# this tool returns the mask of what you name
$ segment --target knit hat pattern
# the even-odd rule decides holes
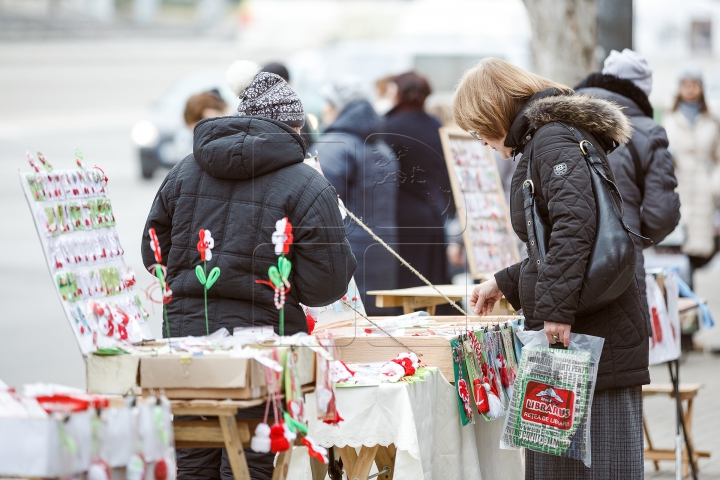
[[[260,116],[278,120],[292,127],[303,127],[305,118],[304,109],[299,98],[289,85],[278,75],[266,72],[258,72],[250,84],[240,95],[240,100],[238,111],[240,115]]]

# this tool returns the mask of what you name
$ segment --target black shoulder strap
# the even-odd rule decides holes
[[[631,230],[624,220],[624,203],[619,189],[615,183],[607,176],[603,170],[600,158],[593,144],[584,138],[582,134],[578,129],[561,123],[566,128],[571,131],[579,143],[582,154],[588,163],[591,170],[598,174],[604,181],[607,186],[616,194],[619,200],[620,214],[620,219],[624,227],[629,233],[638,237],[652,244],[651,240]],[[643,175],[643,183],[644,181],[644,173]]]
[[[523,206],[526,220],[529,253],[534,257],[539,267],[545,259],[547,250],[549,230],[544,224],[542,219],[539,214],[535,200],[535,185],[532,179],[532,143],[527,146],[523,156],[527,156],[528,161],[526,174],[526,178],[522,185],[523,198],[524,202]]]
[[[642,165],[638,152],[631,139],[626,145],[631,155],[634,164],[635,172],[635,180],[636,184],[639,188],[641,193],[641,197],[644,198],[645,182],[645,172]]]

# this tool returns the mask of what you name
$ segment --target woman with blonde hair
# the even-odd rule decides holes
[[[642,385],[649,383],[648,358],[648,336],[645,311],[634,275],[622,292],[602,308],[579,311],[582,306],[580,297],[593,247],[598,235],[598,213],[591,174],[583,152],[600,160],[600,167],[609,179],[613,177],[605,155],[629,139],[632,131],[628,120],[618,106],[608,101],[574,94],[572,89],[528,72],[496,58],[486,58],[464,75],[454,98],[453,111],[457,124],[507,159],[523,154],[512,181],[511,208],[513,229],[527,245],[529,258],[496,273],[494,278],[475,287],[470,301],[471,309],[480,315],[488,314],[503,294],[516,309],[523,309],[527,329],[544,330],[550,344],[569,345],[570,331],[603,337],[605,341],[599,368],[591,415],[591,467],[585,467],[582,461],[526,450],[526,479],[643,479]],[[538,216],[549,233],[545,252],[540,252],[533,232],[536,225],[525,213],[523,185],[532,185]],[[580,138],[588,141],[581,151]]]

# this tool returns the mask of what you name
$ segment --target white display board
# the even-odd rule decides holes
[[[463,233],[463,238],[469,266],[473,279],[483,279],[519,261],[519,253],[514,232],[510,222],[509,209],[506,203],[501,180],[491,149],[462,130],[456,129],[440,128],[440,134],[456,206]]]
[[[134,288],[135,272],[124,262],[124,254],[117,231],[105,175],[99,167],[87,169],[83,166],[80,152],[76,152],[76,169],[56,170],[39,154],[37,160],[29,153],[25,155],[33,170],[18,173],[36,227],[51,276],[65,313],[83,354],[88,354],[100,348],[110,348],[153,338],[148,321],[148,317]]]

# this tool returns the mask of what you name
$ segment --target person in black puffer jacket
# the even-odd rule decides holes
[[[649,341],[644,303],[635,277],[624,292],[607,306],[589,315],[576,315],[580,291],[597,232],[597,211],[589,169],[576,138],[568,127],[576,128],[598,151],[606,176],[613,178],[605,153],[628,140],[632,131],[629,121],[617,105],[602,99],[574,95],[572,89],[532,74],[499,59],[487,58],[463,76],[455,96],[453,110],[458,125],[508,158],[524,153],[513,178],[511,190],[511,219],[514,230],[528,246],[529,258],[496,273],[494,278],[475,287],[470,302],[471,309],[481,315],[487,314],[504,294],[514,308],[523,310],[528,330],[544,330],[549,342],[568,344],[571,331],[605,338],[599,367],[591,418],[592,466],[588,469],[581,461],[530,451],[526,451],[526,479],[627,479],[643,477],[642,385],[649,383],[648,358]],[[541,262],[529,245],[522,190],[526,178],[529,156],[533,158],[531,170],[538,209],[550,232],[546,260]]]
[[[628,116],[633,127],[633,134],[628,144],[620,146],[607,156],[624,202],[624,218],[629,227],[657,244],[675,229],[680,219],[680,199],[675,190],[678,184],[675,176],[673,159],[668,150],[668,139],[664,129],[653,120],[653,109],[648,98],[650,92],[652,73],[644,58],[632,50],[626,49],[622,52],[612,51],[606,62],[602,73],[593,73],[575,87],[575,92],[611,101],[624,108],[623,113]],[[645,276],[643,248],[650,247],[638,236],[632,236],[636,246],[636,276],[642,298],[645,299]]]
[[[361,79],[348,75],[336,79],[322,88],[321,94],[326,101],[323,113],[323,121],[328,127],[311,149],[317,152],[319,162],[325,176],[335,188],[348,209],[361,219],[378,236],[390,245],[396,242],[396,214],[397,184],[391,167],[394,156],[389,146],[383,141],[378,133],[380,119],[367,99],[366,85]],[[394,289],[397,284],[398,261],[378,242],[348,217],[346,221],[347,237],[358,262],[355,279],[367,313],[372,316],[384,316],[401,313],[393,309],[375,307],[374,299],[366,298],[366,291]]]
[[[234,327],[269,325],[277,329],[279,316],[272,289],[254,280],[267,280],[269,266],[277,264],[272,236],[278,220],[286,216],[293,227],[294,240],[286,257],[292,262],[291,287],[285,303],[285,335],[308,331],[306,318],[300,305],[324,306],[342,298],[357,265],[346,237],[335,190],[321,174],[303,162],[307,150],[298,133],[304,119],[302,104],[287,84],[276,75],[259,71],[260,67],[245,61],[231,66],[228,76],[231,86],[241,97],[238,117],[222,117],[202,120],[195,126],[193,152],[173,168],[159,189],[148,217],[142,239],[142,255],[146,268],[156,264],[147,229],[156,229],[173,297],[166,307],[171,336],[205,335],[204,291],[195,274],[195,266],[202,263],[196,246],[200,229],[210,230],[215,244],[207,269],[218,266],[222,274],[207,295],[210,333],[225,326],[231,333]],[[232,479],[225,453],[215,449],[178,449],[178,480]],[[273,454],[257,454],[246,448],[245,452],[253,479],[271,478]],[[252,412],[242,411],[255,418],[262,418],[264,408]]]

